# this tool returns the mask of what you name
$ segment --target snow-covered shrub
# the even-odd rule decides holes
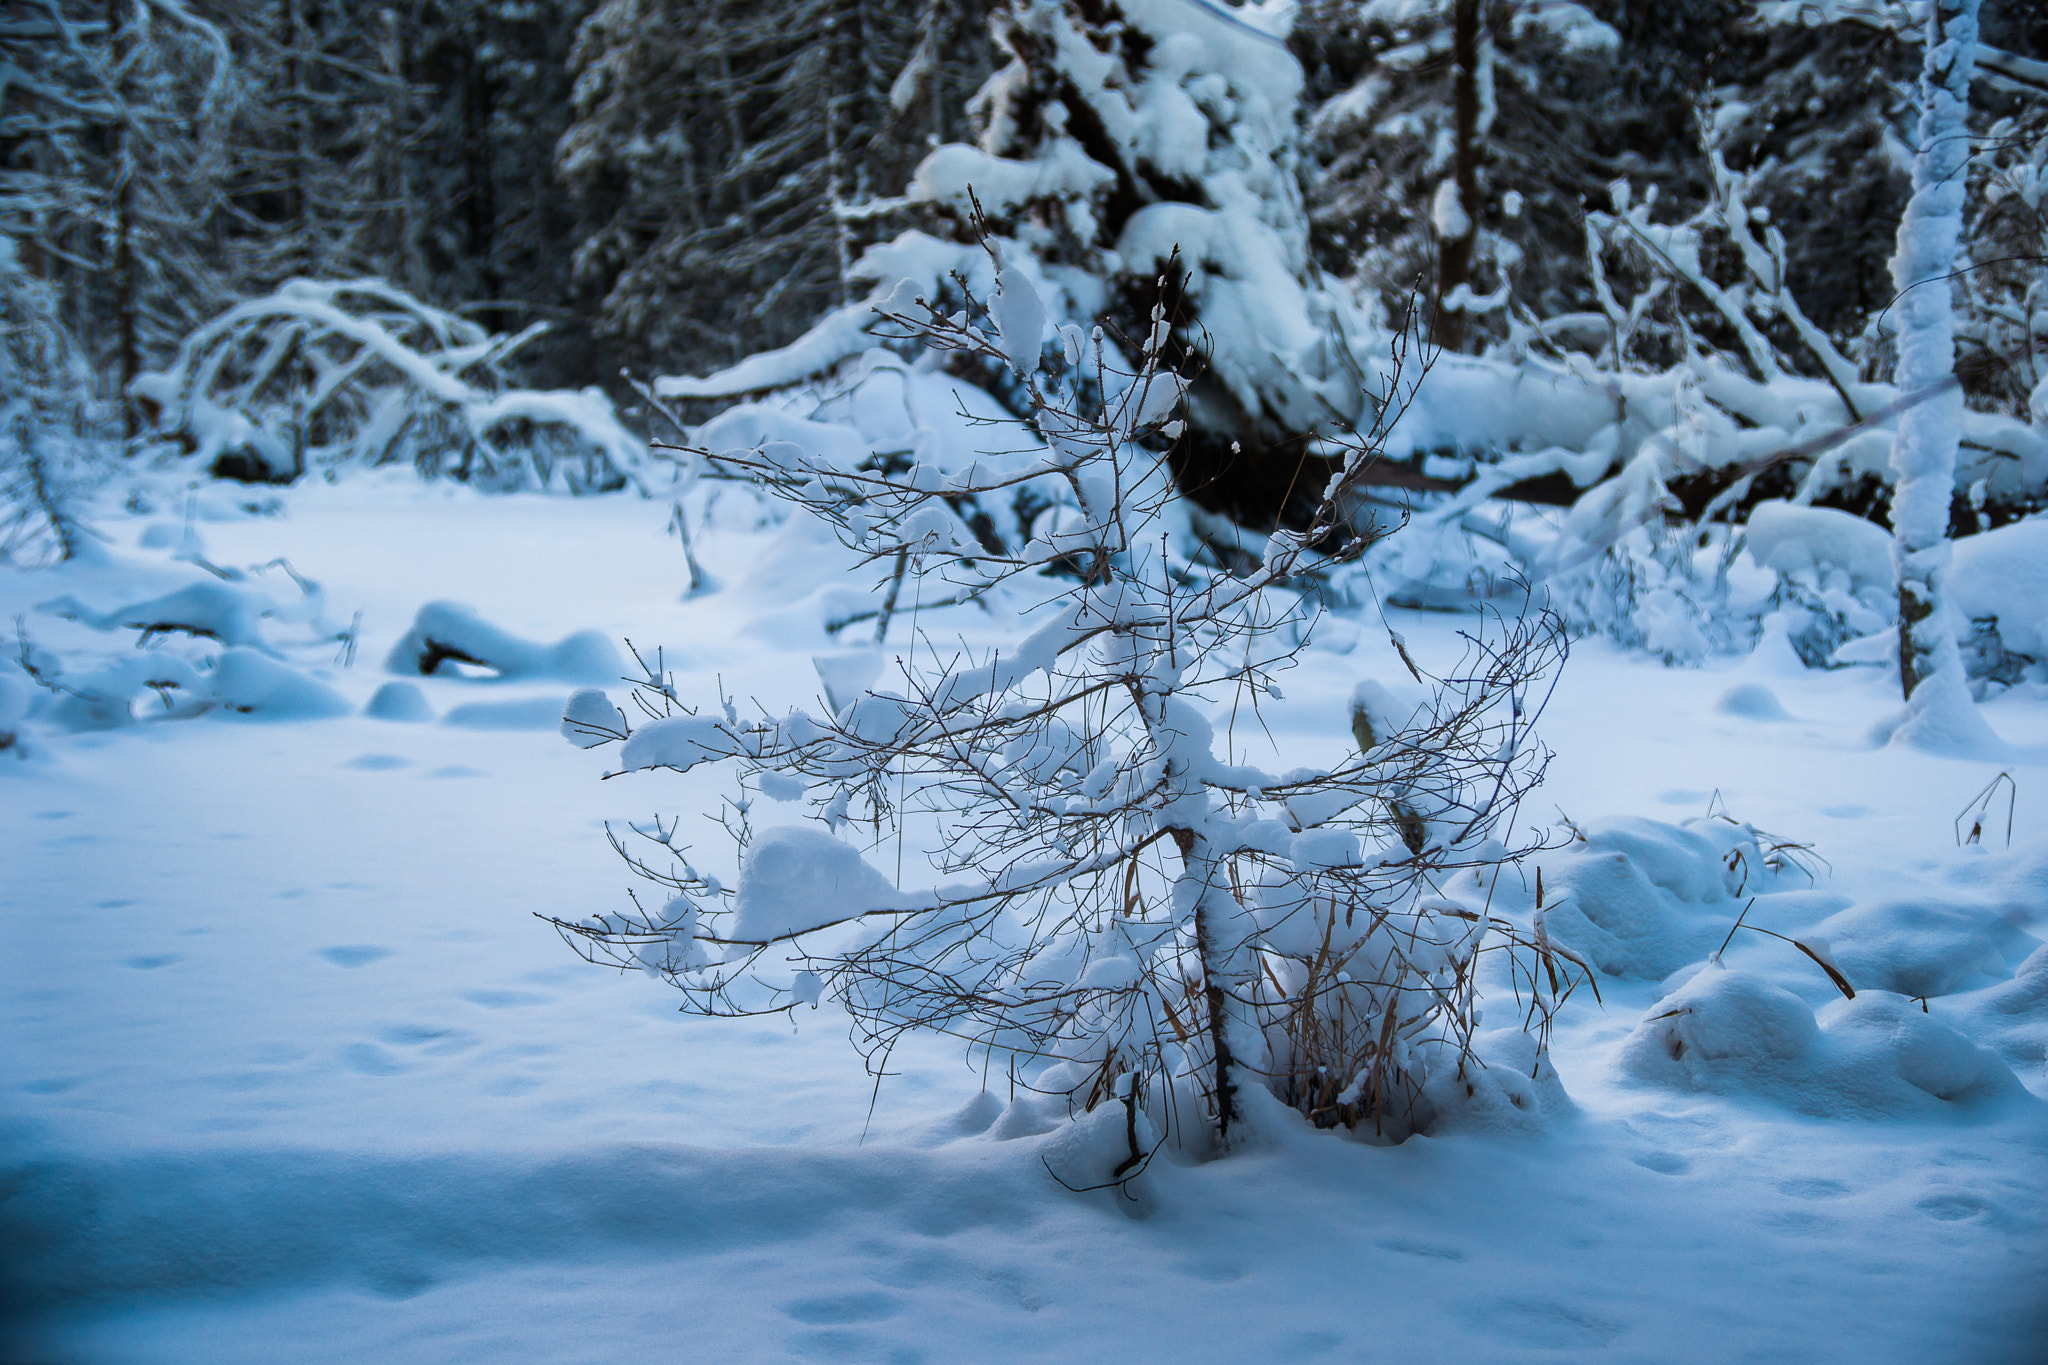
[[[1661,1088],[1754,1096],[1827,1117],[1966,1114],[2025,1098],[2026,1090],[2003,1061],[1902,996],[1875,989],[1830,1002],[1817,1013],[1796,995],[1755,975],[1709,963],[1651,1009],[1622,1046],[1618,1066],[1627,1079]]]
[[[2048,682],[2048,519],[2037,517],[1970,536],[1956,543],[1949,585],[1951,610],[1959,623],[1958,636],[1970,675],[1981,682],[2013,683],[2024,677]]]
[[[43,691],[24,712],[25,719],[58,730],[101,730],[121,728],[147,721],[187,720],[215,712],[263,720],[324,719],[349,713],[351,705],[332,688],[262,649],[236,645],[219,651],[138,649],[94,667],[72,668],[55,652],[18,640],[17,666]]]
[[[1715,818],[1692,820],[1679,827],[1636,816],[1593,821],[1578,829],[1572,843],[1543,859],[1550,905],[1543,910],[1547,934],[1583,954],[1599,970],[1615,976],[1657,979],[1711,952],[1740,911],[1739,896],[1769,889],[1777,870],[1768,866],[1757,832],[1749,826]]]
[[[434,676],[450,663],[483,669],[500,678],[543,678],[577,682],[604,682],[619,678],[624,664],[608,638],[595,631],[579,631],[550,646],[519,638],[487,622],[466,606],[446,600],[423,604],[410,627],[389,652],[386,666],[390,672],[415,676]]]
[[[2005,980],[2040,942],[1999,911],[1964,901],[1944,901],[1921,896],[1910,899],[1864,903],[1836,912],[1804,935],[1802,940],[1825,957],[1859,990],[1874,988],[1920,998],[1941,996]]]
[[[746,720],[730,700],[693,712],[655,671],[637,691],[638,724],[595,689],[572,697],[563,732],[584,747],[618,742],[625,772],[733,762],[742,780],[723,817],[741,847],[736,885],[661,850],[624,850],[665,903],[556,925],[583,954],[670,979],[703,1014],[763,1012],[838,999],[877,1071],[906,1029],[940,1030],[1080,1111],[1120,1103],[1119,1180],[1164,1139],[1196,1149],[1228,1137],[1272,1095],[1323,1122],[1406,1132],[1427,1077],[1470,1062],[1478,955],[1521,940],[1450,883],[1517,855],[1494,837],[1548,757],[1531,733],[1530,684],[1563,654],[1556,621],[1538,612],[1477,633],[1466,663],[1341,763],[1274,773],[1234,763],[1218,723],[1280,697],[1274,678],[1299,650],[1297,576],[1362,551],[1336,533],[1349,480],[1372,456],[1360,448],[1330,484],[1307,531],[1275,533],[1249,578],[1207,573],[1188,559],[1162,447],[1180,434],[1185,381],[1159,360],[1169,328],[1159,314],[1133,368],[1120,372],[1100,334],[1053,328],[1023,269],[998,264],[986,329],[899,293],[887,315],[934,350],[1006,365],[1029,398],[1043,453],[991,454],[951,473],[923,460],[897,472],[848,464],[784,439],[718,457],[825,522],[870,564],[904,564],[936,594],[982,593],[1030,619],[1029,632],[1005,648],[937,653],[927,636],[887,682],[840,678],[829,708]],[[1018,549],[994,555],[977,546],[949,504],[1052,476],[1067,498]],[[924,887],[886,877],[847,836],[928,839],[937,883]],[[806,805],[813,823],[756,828],[752,791]]]
[[[99,609],[72,593],[41,603],[38,612],[100,633],[136,632],[132,646],[99,651],[73,642],[60,649],[36,643],[21,622],[10,654],[24,682],[31,685],[22,718],[36,726],[64,730],[99,730],[216,714],[262,719],[318,719],[347,713],[350,703],[292,656],[327,656],[352,647],[353,627],[341,630],[327,615],[324,590],[280,560],[248,570],[208,564],[191,535],[175,556],[206,570],[206,575],[156,593],[139,588],[154,578],[160,587],[165,574],[145,571],[117,604]]]
[[[349,465],[414,464],[427,477],[448,477],[503,489],[563,485],[575,493],[616,488],[639,479],[646,463],[645,446],[620,425],[602,391],[535,391],[512,386],[502,365],[541,325],[512,336],[496,335],[378,280],[335,282],[295,280],[269,296],[236,305],[186,337],[168,368],[138,377],[132,395],[151,412],[157,431],[219,474],[278,482]]]
[[[1745,545],[1754,562],[1779,576],[1778,606],[1787,613],[1787,637],[1808,666],[1826,666],[1847,641],[1882,632],[1896,616],[1889,538],[1876,524],[1844,512],[1773,501],[1761,503],[1752,511],[1744,531]]]
[[[972,475],[972,467],[986,459],[974,452],[991,426],[1015,427],[1015,417],[982,388],[878,346],[839,366],[833,374],[753,401],[736,404],[690,430],[689,441],[716,456],[728,450],[748,454],[768,442],[789,442],[837,468],[901,473],[918,464],[947,478]],[[1045,475],[1000,490],[988,500],[967,491],[951,495],[946,504],[959,520],[961,532],[989,553],[1008,554],[1028,542],[1041,519],[1065,496],[1058,479]],[[878,618],[871,602],[832,614],[826,628],[834,633]],[[1027,433],[1018,433],[1017,448],[1037,448]],[[993,285],[984,255],[980,274]]]

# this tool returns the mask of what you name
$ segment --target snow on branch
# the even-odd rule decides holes
[[[540,323],[514,336],[494,335],[382,281],[370,279],[341,282],[293,280],[270,296],[238,304],[190,334],[166,369],[141,375],[132,388],[163,434],[208,465],[223,461],[257,476],[284,482],[315,469],[412,463],[428,476],[441,475],[497,488],[550,487],[558,480],[572,492],[598,491],[640,481],[647,462],[644,443],[623,428],[600,390],[538,391],[513,386],[504,363],[542,328]]]

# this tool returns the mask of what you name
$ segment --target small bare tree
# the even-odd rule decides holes
[[[1122,1102],[1133,1152],[1114,1177],[1122,1180],[1162,1138],[1197,1147],[1229,1140],[1259,1086],[1326,1124],[1386,1123],[1403,1132],[1432,1057],[1469,1061],[1481,950],[1527,943],[1486,910],[1484,873],[1516,855],[1495,837],[1548,758],[1531,733],[1530,688],[1565,650],[1556,621],[1541,611],[1473,635],[1469,662],[1404,719],[1363,733],[1364,750],[1331,767],[1272,773],[1235,762],[1211,708],[1251,718],[1297,653],[1316,610],[1302,585],[1367,548],[1345,514],[1374,447],[1353,449],[1304,530],[1276,533],[1250,575],[1205,574],[1174,550],[1165,450],[1178,435],[1186,379],[1160,363],[1170,326],[1162,306],[1136,342],[1064,327],[1044,349],[1045,312],[1023,273],[998,261],[995,296],[949,315],[900,287],[882,313],[939,354],[1007,363],[1025,390],[1044,453],[990,458],[961,472],[832,460],[787,442],[720,457],[833,529],[872,563],[945,581],[949,600],[978,597],[1034,612],[1038,624],[1011,648],[945,655],[922,633],[890,683],[813,712],[744,720],[732,702],[692,713],[656,663],[637,689],[639,725],[594,690],[573,697],[563,731],[585,747],[621,741],[623,771],[734,762],[743,787],[720,816],[742,845],[740,880],[730,889],[668,849],[614,840],[638,874],[665,890],[665,905],[555,925],[590,960],[665,976],[702,1015],[761,1013],[837,996],[874,1071],[906,1029],[941,1031],[1077,1107]],[[1020,552],[991,554],[965,533],[950,506],[1051,476],[1065,488],[1059,506]],[[870,826],[880,841],[906,828],[931,839],[934,887],[898,887],[827,829]],[[750,786],[784,799],[805,791],[818,825],[758,831],[747,822]],[[1550,995],[1528,1017],[1538,1027],[1559,992],[1558,961],[1543,956]],[[670,846],[676,829],[659,822],[644,836]]]

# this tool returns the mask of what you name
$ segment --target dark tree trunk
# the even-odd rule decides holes
[[[1480,0],[1456,0],[1453,18],[1453,56],[1454,64],[1453,105],[1455,141],[1453,179],[1459,203],[1461,228],[1457,236],[1447,236],[1440,242],[1437,296],[1433,341],[1445,350],[1457,350],[1464,344],[1465,316],[1463,309],[1448,309],[1443,304],[1460,287],[1469,284],[1477,227],[1478,197],[1477,170],[1479,155],[1479,92]]]

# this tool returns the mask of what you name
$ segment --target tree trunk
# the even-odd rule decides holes
[[[1201,969],[1207,1032],[1212,1050],[1212,1081],[1218,1141],[1227,1142],[1231,1125],[1237,1116],[1235,1069],[1237,1060],[1230,1041],[1230,1002],[1226,983],[1231,975],[1228,966],[1229,948],[1218,942],[1215,916],[1210,913],[1217,892],[1217,863],[1204,841],[1192,830],[1178,827],[1171,832],[1183,859],[1182,884],[1191,884],[1195,951]]]
[[[123,18],[121,0],[108,0],[107,19],[110,36],[116,115],[112,204],[113,230],[111,269],[116,315],[116,404],[120,413],[124,447],[137,436],[137,420],[128,390],[140,371],[139,314],[134,257],[134,145],[124,90],[126,68],[133,38]]]
[[[1438,212],[1437,223],[1440,234],[1437,297],[1433,341],[1446,350],[1456,350],[1463,346],[1466,312],[1445,308],[1444,303],[1461,286],[1468,285],[1477,232],[1479,129],[1480,0],[1456,0],[1453,17],[1453,102],[1455,149],[1451,188],[1456,196],[1456,212]]]
[[[1961,229],[1969,155],[1967,113],[1977,31],[1978,0],[1936,0],[1928,17],[1919,98],[1921,112],[1911,197],[1900,221],[1892,267],[1899,319],[1896,383],[1907,393],[1948,379],[1954,368],[1954,323],[1950,285]],[[1899,597],[1899,652],[1902,690],[1909,703],[1925,682],[1945,670],[1961,671],[1962,663],[1945,609],[1946,582],[1953,553],[1948,536],[1963,400],[1960,390],[1952,389],[1901,414],[1891,458],[1896,477],[1892,514]]]

